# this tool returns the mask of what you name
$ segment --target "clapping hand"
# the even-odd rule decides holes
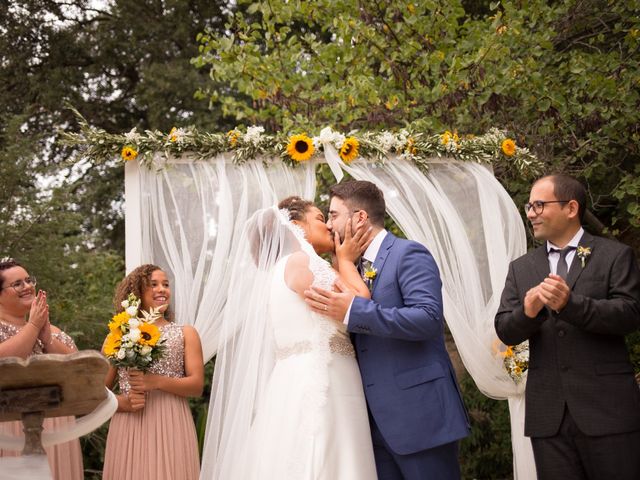
[[[539,285],[528,290],[525,296],[524,301],[524,312],[527,317],[531,318],[535,318],[544,306],[544,304],[540,296],[539,290],[541,289]]]
[[[564,308],[568,302],[570,293],[570,289],[565,280],[560,276],[551,273],[539,286],[539,292],[540,300],[554,311],[558,312]]]
[[[33,324],[40,332],[45,325],[49,323],[49,308],[46,297],[46,292],[40,290],[31,305],[29,316],[29,323]]]
[[[570,294],[570,289],[565,280],[561,277],[551,273],[543,282],[529,290],[525,296],[524,301],[524,312],[527,317],[531,318],[535,318],[543,307],[547,306],[554,311],[558,312],[564,308],[568,302]]]

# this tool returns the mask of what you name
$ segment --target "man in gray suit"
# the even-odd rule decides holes
[[[525,209],[536,239],[546,243],[511,263],[495,323],[497,335],[506,345],[515,345],[528,339],[530,343],[530,362],[526,390],[525,434],[531,438],[539,479],[640,479],[640,395],[623,337],[640,327],[640,272],[632,250],[623,244],[586,233],[581,226],[586,204],[586,190],[576,179],[565,175],[551,175],[540,179],[533,186]]]

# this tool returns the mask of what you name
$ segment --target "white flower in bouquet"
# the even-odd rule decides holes
[[[132,328],[129,333],[129,339],[132,343],[136,343],[140,340],[141,336],[141,331],[137,328]]]

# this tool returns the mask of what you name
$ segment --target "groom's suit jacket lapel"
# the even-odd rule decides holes
[[[389,232],[384,238],[379,250],[373,263],[373,267],[377,270],[376,279],[374,280],[371,294],[373,298],[373,296],[377,286],[380,282],[379,281],[385,264],[391,248],[395,242],[396,238],[393,234]]]

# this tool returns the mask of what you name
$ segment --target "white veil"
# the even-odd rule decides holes
[[[228,479],[243,478],[242,469],[246,467],[245,455],[247,450],[250,428],[263,394],[265,386],[275,362],[275,348],[269,321],[269,299],[274,267],[279,260],[303,248],[300,234],[291,222],[287,211],[271,207],[256,212],[246,223],[238,245],[238,252],[230,266],[232,274],[222,321],[219,344],[217,351],[200,479]]]

